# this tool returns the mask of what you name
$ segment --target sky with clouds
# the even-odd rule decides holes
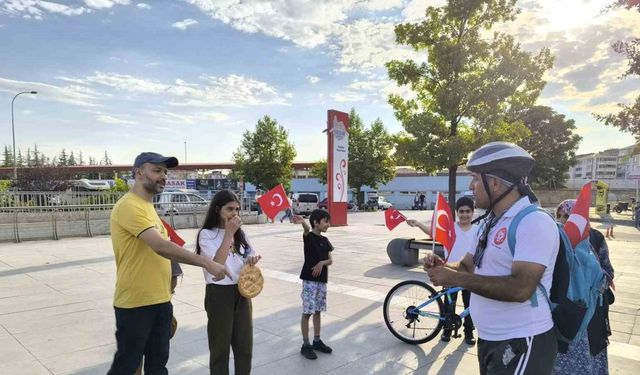
[[[424,56],[395,43],[393,29],[396,23],[420,21],[427,5],[441,5],[443,0],[209,0],[0,0],[0,43],[3,47],[0,69],[0,107],[1,144],[11,145],[11,100],[17,92],[36,90],[38,95],[21,95],[15,102],[16,145],[23,151],[35,144],[51,157],[63,148],[99,158],[106,149],[115,164],[130,164],[137,153],[151,150],[184,158],[184,141],[189,162],[229,162],[245,130],[253,130],[258,119],[269,114],[287,129],[301,161],[316,161],[326,153],[326,139],[323,133],[328,108],[347,111],[353,106],[367,124],[380,117],[391,133],[402,130],[387,101],[389,93],[407,93],[387,78],[384,62],[394,59],[424,60]],[[548,83],[538,101],[575,120],[582,139],[580,154],[633,144],[633,137],[597,123],[591,114],[615,111],[617,102],[630,103],[640,92],[640,78],[619,79],[626,68],[626,61],[609,47],[613,41],[638,36],[640,13],[623,10],[602,13],[611,0],[519,0],[519,18],[498,28],[514,35],[525,50],[536,51],[545,46],[555,55],[555,65],[546,75]]]

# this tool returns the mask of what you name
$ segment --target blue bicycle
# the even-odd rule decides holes
[[[464,289],[457,287],[447,288],[437,291],[431,286],[424,282],[415,280],[408,280],[395,285],[388,293],[384,301],[383,312],[385,324],[394,336],[403,341],[410,344],[421,344],[429,341],[436,337],[442,328],[450,329],[453,333],[452,337],[461,337],[458,332],[463,320],[469,313],[467,308],[459,314],[455,314],[453,304],[449,303],[450,308],[446,309],[443,300],[451,301],[451,295]]]

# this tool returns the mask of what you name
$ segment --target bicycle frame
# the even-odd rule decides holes
[[[436,317],[441,320],[445,320],[446,316],[442,316],[438,313],[439,314],[430,313],[432,312],[421,311],[421,309],[430,304],[439,298],[443,296],[450,301],[451,297],[451,294],[464,290],[464,288],[458,287],[453,287],[449,288],[445,288],[440,291],[435,295],[428,300],[416,307],[409,312],[422,316],[431,317]],[[458,314],[461,318],[464,318],[470,314],[469,309],[467,308]]]

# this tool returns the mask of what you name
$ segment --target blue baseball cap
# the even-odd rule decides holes
[[[157,153],[151,152],[143,152],[137,156],[134,162],[134,167],[137,168],[141,167],[144,163],[161,164],[165,164],[167,168],[172,168],[177,167],[179,163],[177,158],[172,156],[166,157]]]

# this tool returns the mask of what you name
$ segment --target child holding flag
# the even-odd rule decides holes
[[[467,252],[474,244],[472,243],[477,230],[477,224],[471,224],[474,211],[474,203],[472,199],[468,197],[462,197],[456,201],[456,211],[458,220],[455,224],[455,240],[452,248],[448,255],[447,260],[451,262],[460,262]],[[464,332],[465,342],[469,345],[475,345],[474,328],[472,319],[469,314],[464,320]],[[431,236],[431,225],[426,225],[413,219],[408,219],[406,223],[412,227],[417,227],[427,234]],[[450,302],[445,297],[445,308],[450,309],[454,314],[457,298],[457,293],[452,293]],[[470,300],[470,292],[466,290],[462,290],[462,295],[464,307],[468,309]],[[452,331],[444,328],[441,340],[446,342],[450,341]]]
[[[300,215],[294,215],[291,221],[295,224],[302,224],[304,230],[303,234],[304,248],[304,264],[301,271],[300,277],[303,281],[302,291],[303,311],[301,318],[301,327],[303,342],[300,352],[305,358],[313,360],[318,358],[314,351],[319,351],[323,353],[331,353],[332,349],[323,343],[320,338],[321,322],[321,312],[326,310],[326,303],[328,272],[328,266],[332,264],[331,254],[333,247],[328,239],[322,235],[330,225],[330,217],[327,211],[320,209],[315,209],[309,217],[310,227]],[[313,314],[314,337],[313,344],[309,340],[308,334],[309,326],[309,319]]]

